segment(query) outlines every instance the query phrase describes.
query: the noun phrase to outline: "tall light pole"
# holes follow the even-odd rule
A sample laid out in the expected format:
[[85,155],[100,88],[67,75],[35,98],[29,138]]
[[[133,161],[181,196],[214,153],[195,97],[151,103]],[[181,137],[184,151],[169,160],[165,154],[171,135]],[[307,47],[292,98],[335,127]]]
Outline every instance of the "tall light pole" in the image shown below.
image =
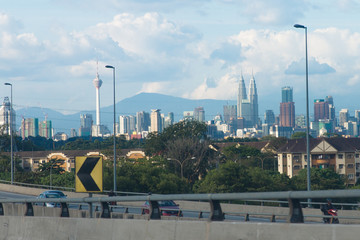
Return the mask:
[[183,168],[184,164],[186,161],[195,159],[195,157],[190,157],[192,158],[185,159],[185,160],[181,162],[180,160],[171,158],[168,158],[166,159],[170,161],[171,160],[178,162],[176,163],[179,163],[181,170],[181,176],[182,180],[184,178],[183,173]]
[[14,180],[14,171],[13,154],[13,136],[12,131],[13,133],[12,124],[13,119],[12,114],[13,97],[12,94],[12,84],[8,83],[4,83],[4,85],[7,85],[11,87],[11,94],[10,111],[10,132],[11,156],[11,184],[13,184]]
[[[299,24],[295,24],[294,27],[297,28],[301,28],[305,30],[305,44],[306,64],[306,144],[307,164],[307,191],[311,191],[310,173],[311,163],[311,158],[309,146],[309,105],[308,86],[308,60],[307,41],[307,27]],[[311,200],[312,199],[307,200],[310,202]]]
[[116,185],[116,110],[115,103],[116,105],[115,98],[115,67],[114,67],[110,65],[107,65],[104,67],[113,69],[113,130],[114,134],[113,139],[113,148],[114,158],[113,162],[114,166],[113,168],[114,174],[114,181],[113,190],[115,194],[117,188]]

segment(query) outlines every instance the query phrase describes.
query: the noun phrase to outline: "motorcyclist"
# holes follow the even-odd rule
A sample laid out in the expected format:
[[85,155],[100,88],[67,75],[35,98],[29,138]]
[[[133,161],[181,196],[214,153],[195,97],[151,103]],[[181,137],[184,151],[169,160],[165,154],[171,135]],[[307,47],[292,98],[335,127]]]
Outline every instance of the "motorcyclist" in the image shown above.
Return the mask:
[[[322,205],[321,207],[321,211],[322,211],[324,215],[331,215],[327,212],[331,209],[336,209],[332,204],[332,203],[331,199],[326,199],[327,203]],[[330,218],[323,218],[324,222],[326,223],[330,222]]]

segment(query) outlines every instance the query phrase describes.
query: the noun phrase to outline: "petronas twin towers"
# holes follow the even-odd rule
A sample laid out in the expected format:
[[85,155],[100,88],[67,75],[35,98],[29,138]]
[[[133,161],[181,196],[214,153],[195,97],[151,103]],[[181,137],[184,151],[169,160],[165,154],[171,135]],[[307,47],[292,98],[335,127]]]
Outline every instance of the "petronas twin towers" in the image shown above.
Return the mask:
[[249,128],[256,127],[259,125],[258,109],[258,98],[256,85],[254,76],[252,74],[252,78],[250,79],[249,92],[247,97],[245,84],[243,76],[241,76],[239,83],[238,93],[237,106],[237,117],[240,118],[244,118],[245,127]]

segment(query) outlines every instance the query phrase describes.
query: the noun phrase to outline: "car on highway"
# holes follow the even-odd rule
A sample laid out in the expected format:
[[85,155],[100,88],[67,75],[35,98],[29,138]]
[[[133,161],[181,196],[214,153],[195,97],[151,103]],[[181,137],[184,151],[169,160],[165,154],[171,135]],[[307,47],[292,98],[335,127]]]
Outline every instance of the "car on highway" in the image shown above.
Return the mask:
[[[160,200],[162,201],[157,201],[159,206],[160,211],[162,216],[177,216],[181,217],[183,216],[182,212],[179,208],[179,205],[177,204],[172,200]],[[150,206],[149,201],[146,201],[143,205],[143,210],[145,214],[149,214],[150,210]]]
[[[38,195],[37,199],[48,199],[63,198],[67,198],[67,197],[62,191],[56,190],[47,190]],[[59,207],[60,205],[60,203],[56,203],[46,202],[44,205],[47,207]]]

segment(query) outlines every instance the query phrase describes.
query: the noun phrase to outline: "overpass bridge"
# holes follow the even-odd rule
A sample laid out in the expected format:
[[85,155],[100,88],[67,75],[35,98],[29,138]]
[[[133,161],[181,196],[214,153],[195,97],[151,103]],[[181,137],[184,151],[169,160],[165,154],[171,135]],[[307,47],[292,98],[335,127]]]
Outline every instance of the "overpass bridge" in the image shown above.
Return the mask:
[[[319,216],[319,210],[303,208],[297,206],[299,198],[308,198],[305,192],[279,192],[277,193],[264,193],[267,197],[262,199],[274,199],[285,198],[289,199],[290,208],[262,207],[257,207],[259,212],[270,213],[279,216],[286,216],[288,223],[270,222],[246,222],[232,221],[220,218],[225,212],[230,211],[234,208],[242,207],[254,212],[253,206],[220,203],[221,198],[232,200],[237,199],[260,199],[258,193],[234,194],[227,194],[223,195],[213,194],[198,195],[195,199],[195,195],[158,195],[130,197],[116,197],[120,200],[126,200],[120,203],[138,202],[146,200],[155,201],[166,198],[189,200],[208,200],[211,204],[205,202],[181,201],[182,204],[191,204],[199,210],[206,208],[213,214],[207,219],[193,219],[174,217],[162,217],[147,215],[122,214],[110,212],[108,217],[104,217],[104,204],[101,211],[96,213],[93,218],[89,218],[89,214],[84,214],[85,210],[78,210],[68,209],[69,217],[58,217],[62,214],[63,208],[46,208],[39,206],[33,206],[29,209],[29,203],[33,203],[35,199],[21,199],[17,201],[26,204],[16,204],[7,199],[0,199],[3,206],[3,214],[0,218],[0,239],[38,239],[42,240],[63,239],[122,239],[126,240],[139,239],[168,239],[177,240],[202,239],[206,240],[215,239],[255,239],[329,239],[333,240],[342,239],[358,239],[360,232],[357,222],[360,217],[359,211],[347,211],[338,215],[347,216],[347,220],[343,219],[340,223],[352,223],[350,224],[324,224],[301,221],[301,216],[311,220],[316,212]],[[312,191],[312,198],[321,197],[326,197],[331,194],[333,198],[340,197],[360,197],[360,190],[344,190],[336,191]],[[66,199],[70,201],[86,203],[108,201],[112,198],[96,196],[91,199],[84,195],[80,197],[76,194],[75,198]],[[0,184],[0,191],[17,192],[30,192],[43,191],[9,185]],[[33,214],[28,214],[31,208]]]

